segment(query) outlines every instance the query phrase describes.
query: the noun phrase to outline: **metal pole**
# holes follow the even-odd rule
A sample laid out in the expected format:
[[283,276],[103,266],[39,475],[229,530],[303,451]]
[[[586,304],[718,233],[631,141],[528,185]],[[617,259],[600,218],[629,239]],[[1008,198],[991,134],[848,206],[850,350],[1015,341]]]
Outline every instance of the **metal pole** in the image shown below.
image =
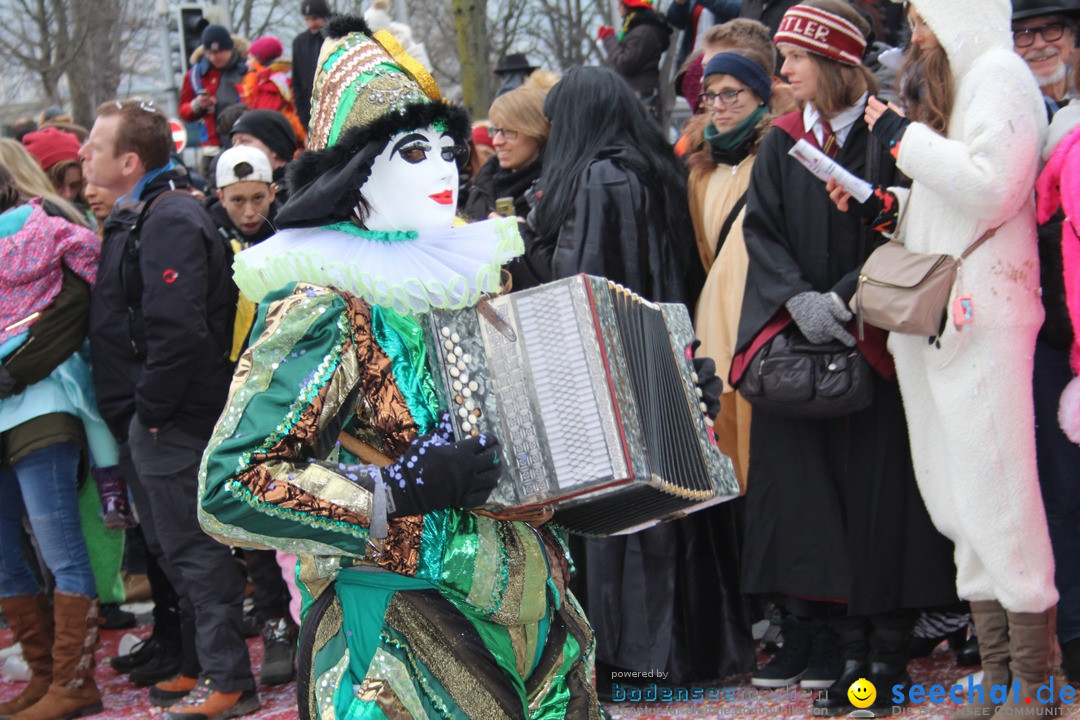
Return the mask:
[[169,14],[168,0],[156,0],[155,7],[158,19],[163,78],[163,94],[165,98],[166,114],[170,117],[176,117],[178,112],[178,100],[175,82],[175,70],[172,63],[172,50],[168,24]]

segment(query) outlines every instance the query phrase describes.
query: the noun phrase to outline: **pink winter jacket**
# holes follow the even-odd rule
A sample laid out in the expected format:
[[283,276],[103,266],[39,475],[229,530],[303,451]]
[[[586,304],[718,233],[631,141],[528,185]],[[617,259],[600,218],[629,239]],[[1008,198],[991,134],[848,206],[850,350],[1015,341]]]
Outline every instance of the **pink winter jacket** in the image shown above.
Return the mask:
[[[1075,375],[1080,375],[1080,238],[1077,233],[1080,228],[1080,126],[1077,126],[1057,145],[1036,183],[1038,215],[1039,224],[1047,222],[1060,207],[1064,209],[1065,220],[1062,224],[1062,252],[1067,306],[1074,330],[1074,340],[1070,355],[1071,366]],[[1075,378],[1063,395],[1059,416],[1063,428],[1073,441],[1080,443],[1080,385]]]

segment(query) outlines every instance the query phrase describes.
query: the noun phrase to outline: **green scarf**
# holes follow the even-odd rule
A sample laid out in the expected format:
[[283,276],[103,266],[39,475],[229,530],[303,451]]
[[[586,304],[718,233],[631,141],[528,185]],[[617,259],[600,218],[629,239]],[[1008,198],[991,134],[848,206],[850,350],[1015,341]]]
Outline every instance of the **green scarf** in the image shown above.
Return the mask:
[[765,104],[756,109],[751,114],[732,129],[723,133],[719,132],[711,122],[705,127],[704,137],[715,150],[725,154],[732,154],[742,147],[752,135],[761,119],[768,112],[768,108]]

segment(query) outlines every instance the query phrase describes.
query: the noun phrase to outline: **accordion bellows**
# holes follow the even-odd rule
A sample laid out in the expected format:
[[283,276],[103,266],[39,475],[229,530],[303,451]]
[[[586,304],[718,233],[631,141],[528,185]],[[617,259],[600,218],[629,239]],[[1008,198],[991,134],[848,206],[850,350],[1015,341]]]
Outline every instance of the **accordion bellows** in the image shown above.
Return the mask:
[[505,468],[501,480],[488,501],[493,508],[554,507],[554,523],[580,535],[606,535],[635,530],[739,495],[730,460],[717,449],[701,407],[685,349],[695,337],[684,305],[652,303],[602,278],[581,275],[479,303],[474,309],[431,311],[425,328],[433,371],[452,415],[457,438],[483,433],[497,436],[504,447]]

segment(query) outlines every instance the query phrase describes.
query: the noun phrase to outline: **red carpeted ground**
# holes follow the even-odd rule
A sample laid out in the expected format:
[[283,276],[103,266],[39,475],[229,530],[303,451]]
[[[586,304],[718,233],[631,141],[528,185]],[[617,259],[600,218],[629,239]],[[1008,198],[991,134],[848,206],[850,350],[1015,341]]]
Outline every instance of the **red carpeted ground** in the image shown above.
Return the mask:
[[[722,684],[719,701],[660,703],[613,703],[606,706],[614,720],[674,720],[683,718],[754,719],[771,716],[810,717],[810,696],[797,690],[759,691],[749,686],[748,677],[739,677]],[[161,711],[148,705],[146,689],[136,688],[101,661],[116,654],[116,647],[124,631],[107,631],[102,633],[102,646],[97,655],[99,663],[96,677],[105,699],[106,711],[95,717],[101,720],[121,720],[160,717]],[[968,674],[968,670],[955,667],[953,656],[943,647],[932,656],[911,663],[912,680],[927,687],[939,683],[947,688]],[[249,716],[252,720],[296,720],[295,684],[260,689],[263,709]],[[925,702],[905,709],[904,715],[927,718],[949,717],[955,709],[954,704],[930,705]],[[248,640],[254,668],[257,675],[262,659],[261,639]],[[0,700],[9,698],[21,691],[22,683],[0,682]],[[1064,718],[1080,718],[1080,702],[1065,708]],[[8,647],[12,642],[10,630],[0,631],[0,647]],[[149,635],[149,627],[134,631],[138,636]]]

